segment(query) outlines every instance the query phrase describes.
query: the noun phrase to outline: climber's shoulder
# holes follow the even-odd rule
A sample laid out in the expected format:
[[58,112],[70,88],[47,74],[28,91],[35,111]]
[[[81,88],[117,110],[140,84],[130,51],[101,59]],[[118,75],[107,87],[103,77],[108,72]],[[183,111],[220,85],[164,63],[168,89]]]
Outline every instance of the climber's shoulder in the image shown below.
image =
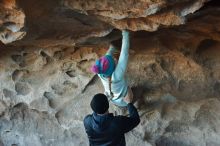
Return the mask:
[[83,122],[85,126],[89,125],[92,118],[92,115],[90,114],[86,116],[85,117],[83,121]]

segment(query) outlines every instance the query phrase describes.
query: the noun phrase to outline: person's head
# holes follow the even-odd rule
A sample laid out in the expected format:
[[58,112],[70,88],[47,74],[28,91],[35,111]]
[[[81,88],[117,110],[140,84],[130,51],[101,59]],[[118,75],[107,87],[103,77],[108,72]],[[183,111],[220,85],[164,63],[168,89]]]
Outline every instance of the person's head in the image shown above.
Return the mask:
[[114,58],[110,55],[106,55],[100,58],[101,59],[96,60],[95,64],[91,67],[91,71],[94,73],[103,75],[107,77],[110,77],[114,71],[115,67],[115,63]]
[[101,93],[99,93],[95,95],[91,101],[90,105],[93,111],[98,114],[105,114],[108,110],[109,106],[109,102],[107,96]]

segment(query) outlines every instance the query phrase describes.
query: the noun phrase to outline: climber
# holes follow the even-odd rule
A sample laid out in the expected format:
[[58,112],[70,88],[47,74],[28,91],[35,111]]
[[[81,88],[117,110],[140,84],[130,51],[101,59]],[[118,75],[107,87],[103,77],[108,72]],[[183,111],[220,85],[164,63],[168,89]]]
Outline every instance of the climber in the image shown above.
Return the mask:
[[105,56],[104,56],[97,60],[93,66],[91,67],[91,71],[94,73],[98,74],[101,80],[105,90],[104,94],[108,97],[108,99],[116,105],[120,107],[125,107],[128,105],[124,101],[123,99],[127,96],[133,96],[133,94],[124,77],[125,71],[126,71],[129,53],[128,54],[129,44],[129,32],[123,29],[122,34],[123,38],[122,39],[122,45],[120,54],[117,65],[115,63],[113,55],[115,51],[117,51],[115,47],[111,44],[110,46]]
[[124,102],[126,102],[129,113],[129,117],[123,116],[113,116],[113,114],[108,111],[109,106],[109,102],[107,97],[105,94],[99,93],[94,96],[90,104],[91,107],[93,111],[93,115],[87,115],[84,119],[84,126],[89,139],[90,146],[124,146],[126,145],[125,138],[124,134],[128,132],[137,126],[140,122],[140,118],[138,113],[137,110],[132,103],[133,96],[128,96],[124,98]]

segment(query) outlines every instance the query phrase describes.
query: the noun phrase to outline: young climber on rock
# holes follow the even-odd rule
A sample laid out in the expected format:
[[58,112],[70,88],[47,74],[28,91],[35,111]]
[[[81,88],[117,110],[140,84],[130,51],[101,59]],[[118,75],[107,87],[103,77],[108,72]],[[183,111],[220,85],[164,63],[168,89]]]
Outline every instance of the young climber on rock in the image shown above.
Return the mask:
[[116,48],[112,45],[111,44],[105,56],[101,57],[100,59],[96,60],[95,64],[92,66],[91,71],[99,75],[105,90],[104,94],[116,105],[122,107],[128,106],[127,105],[127,104],[123,99],[128,96],[133,96],[131,89],[128,86],[128,84],[124,77],[125,75],[126,70],[128,61],[129,53],[128,54],[129,48],[129,32],[123,29],[122,34],[122,45],[120,54],[117,65],[115,60],[114,62],[114,59],[113,54],[116,50]]

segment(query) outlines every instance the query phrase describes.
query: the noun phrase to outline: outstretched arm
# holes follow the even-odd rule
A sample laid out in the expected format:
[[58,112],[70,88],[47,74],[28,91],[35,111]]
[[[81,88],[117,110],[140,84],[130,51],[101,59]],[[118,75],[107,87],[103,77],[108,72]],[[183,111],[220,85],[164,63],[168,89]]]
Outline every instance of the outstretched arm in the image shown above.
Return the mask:
[[125,30],[123,30],[122,33],[123,38],[122,39],[122,46],[120,55],[117,66],[116,65],[115,74],[115,78],[118,80],[122,79],[125,73],[127,66],[129,54],[128,52],[130,44],[129,39],[129,32]]
[[132,103],[129,103],[128,106],[129,115],[130,115],[129,117],[121,116],[121,123],[122,121],[121,125],[122,124],[121,126],[123,133],[126,133],[130,131],[137,126],[140,122],[140,118],[138,113],[137,110]]

